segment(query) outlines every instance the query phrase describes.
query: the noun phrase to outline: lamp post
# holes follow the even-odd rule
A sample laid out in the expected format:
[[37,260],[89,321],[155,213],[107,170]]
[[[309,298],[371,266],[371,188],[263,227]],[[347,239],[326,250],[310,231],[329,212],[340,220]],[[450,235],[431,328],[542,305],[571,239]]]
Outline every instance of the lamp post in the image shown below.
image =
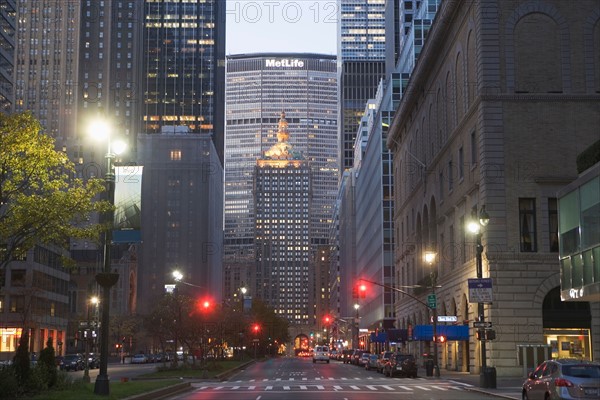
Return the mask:
[[438,362],[438,356],[437,333],[437,301],[435,292],[436,282],[436,275],[437,275],[433,269],[433,264],[437,255],[434,251],[426,251],[424,255],[424,261],[428,263],[431,270],[430,275],[432,294],[434,299],[434,303],[429,305],[432,310],[432,318],[433,343],[434,364],[434,377],[440,377],[440,372]]
[[103,271],[96,275],[96,281],[103,288],[101,301],[102,307],[100,338],[100,362],[99,373],[95,382],[94,392],[95,394],[108,396],[110,391],[109,384],[109,379],[107,371],[108,363],[109,342],[110,300],[110,288],[115,285],[118,280],[119,274],[111,272],[111,256],[112,234],[114,215],[115,180],[114,167],[114,160],[117,154],[124,150],[124,144],[116,142],[111,144],[110,131],[108,124],[104,121],[96,121],[90,126],[90,130],[93,135],[107,138],[107,152],[105,156],[107,163],[107,167],[105,178],[108,200],[112,207],[106,213],[106,226],[104,238],[104,262]]
[[[472,220],[468,223],[467,227],[470,232],[476,235],[476,272],[478,280],[483,278],[483,266],[482,255],[483,251],[482,236],[482,228],[488,225],[490,218],[485,209],[485,204],[481,209],[478,215],[476,211],[474,211]],[[481,353],[480,386],[485,388],[489,387],[494,388],[496,387],[495,376],[494,371],[488,371],[487,363],[486,342],[484,337],[480,344]],[[478,302],[477,310],[478,314],[477,319],[481,323],[485,322],[484,307],[484,302]]]
[[355,314],[354,333],[353,342],[354,348],[357,349],[359,348],[359,311],[360,305],[357,303],[354,304]]
[[98,305],[98,299],[95,295],[86,302],[87,321],[86,325],[85,346],[85,366],[83,378],[83,383],[90,383],[89,368],[89,342],[91,338],[91,330],[89,329],[90,323],[90,303],[94,305]]

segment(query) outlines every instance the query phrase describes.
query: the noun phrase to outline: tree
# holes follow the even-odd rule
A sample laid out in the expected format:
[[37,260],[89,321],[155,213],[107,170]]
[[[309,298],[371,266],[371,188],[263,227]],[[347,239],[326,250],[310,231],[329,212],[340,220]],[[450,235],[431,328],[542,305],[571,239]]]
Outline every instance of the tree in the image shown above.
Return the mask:
[[54,139],[44,134],[40,124],[30,113],[10,114],[0,113],[0,274],[11,260],[25,253],[37,243],[49,243],[64,246],[70,238],[81,237],[98,239],[102,226],[88,223],[91,213],[107,211],[111,206],[108,201],[94,201],[105,188],[103,179],[91,178],[85,182],[75,176],[75,167],[64,152],[55,150]]

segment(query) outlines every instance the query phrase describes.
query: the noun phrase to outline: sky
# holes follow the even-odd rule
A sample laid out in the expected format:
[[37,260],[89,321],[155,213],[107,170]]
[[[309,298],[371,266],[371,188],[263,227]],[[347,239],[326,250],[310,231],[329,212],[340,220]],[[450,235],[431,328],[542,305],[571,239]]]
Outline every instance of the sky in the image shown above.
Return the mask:
[[227,55],[262,52],[308,52],[335,55],[337,51],[336,39],[338,11],[338,0],[226,0],[227,25],[226,50]]

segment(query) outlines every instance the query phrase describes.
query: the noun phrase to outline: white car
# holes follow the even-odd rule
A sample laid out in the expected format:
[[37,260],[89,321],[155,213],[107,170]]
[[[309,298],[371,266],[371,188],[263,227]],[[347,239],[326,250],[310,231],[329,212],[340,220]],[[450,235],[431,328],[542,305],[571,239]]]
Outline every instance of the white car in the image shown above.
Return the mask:
[[312,360],[314,364],[318,361],[323,361],[328,363],[330,362],[329,355],[329,350],[328,346],[315,346],[313,353],[313,358]]
[[138,364],[147,363],[148,361],[148,357],[144,354],[140,354],[142,353],[134,355],[131,359],[131,363],[134,364]]

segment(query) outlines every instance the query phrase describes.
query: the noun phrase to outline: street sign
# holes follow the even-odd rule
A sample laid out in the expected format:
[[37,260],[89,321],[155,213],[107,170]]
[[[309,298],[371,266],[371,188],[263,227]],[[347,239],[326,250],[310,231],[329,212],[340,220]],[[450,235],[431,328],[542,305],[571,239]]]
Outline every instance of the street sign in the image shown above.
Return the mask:
[[492,278],[483,278],[481,279],[468,279],[469,301],[471,303],[490,303],[493,301],[492,286]]
[[436,295],[434,294],[429,294],[427,298],[428,303],[428,307],[435,309],[437,304],[436,303]]
[[457,322],[457,316],[438,316],[437,321],[440,322]]
[[485,322],[478,321],[474,321],[473,324],[473,328],[491,328],[492,326],[492,322],[484,321]]

